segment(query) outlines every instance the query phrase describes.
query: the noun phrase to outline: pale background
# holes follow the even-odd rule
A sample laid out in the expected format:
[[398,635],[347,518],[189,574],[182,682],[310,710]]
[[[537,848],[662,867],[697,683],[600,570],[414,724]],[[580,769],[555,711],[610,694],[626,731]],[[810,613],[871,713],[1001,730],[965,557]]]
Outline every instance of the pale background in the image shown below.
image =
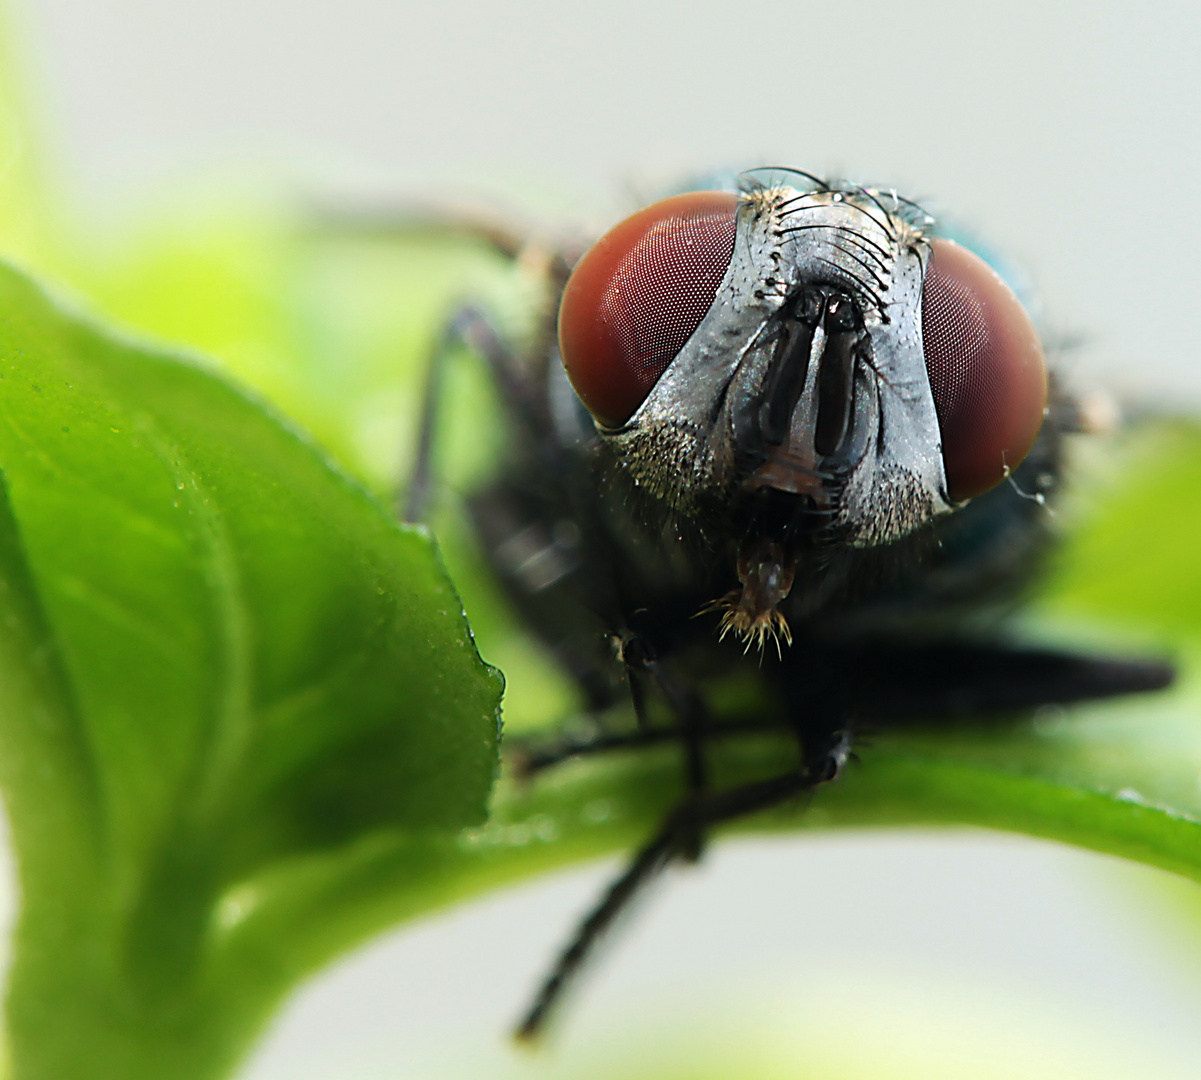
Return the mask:
[[[236,168],[276,170],[309,190],[497,192],[554,218],[572,211],[599,218],[626,199],[680,173],[773,162],[895,184],[916,197],[935,196],[1023,261],[1038,283],[1056,332],[1083,335],[1082,376],[1161,400],[1201,404],[1201,370],[1196,361],[1201,205],[1191,188],[1201,164],[1201,5],[1186,3],[654,3],[428,3],[411,0],[26,0],[22,18],[57,152],[81,213],[107,215],[180,178]],[[659,1046],[703,1042],[714,1016],[732,1011],[753,1044],[758,1015],[773,1041],[791,1044],[798,1065],[881,1045],[892,1062],[946,1060],[950,1075],[988,1076],[988,1058],[1030,1055],[1015,1076],[1195,1076],[1201,1056],[1201,953],[1142,895],[1150,875],[1111,871],[1109,860],[1009,837],[858,834],[724,846],[700,871],[678,875],[650,901],[577,998],[553,1055],[532,1064],[511,1053],[501,1036],[548,957],[614,865],[575,872],[425,921],[349,958],[294,999],[243,1080],[539,1075],[585,1063],[632,1030]]]

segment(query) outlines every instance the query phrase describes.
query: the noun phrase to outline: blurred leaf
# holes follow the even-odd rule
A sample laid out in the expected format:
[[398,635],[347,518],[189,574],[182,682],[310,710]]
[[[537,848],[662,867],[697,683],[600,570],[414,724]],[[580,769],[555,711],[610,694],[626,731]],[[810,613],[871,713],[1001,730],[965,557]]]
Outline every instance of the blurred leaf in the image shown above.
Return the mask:
[[[403,236],[318,227],[281,196],[243,189],[200,187],[156,208],[103,239],[93,237],[66,277],[106,317],[168,347],[200,348],[309,431],[338,462],[383,498],[390,498],[408,477],[417,440],[418,412],[428,358],[450,308],[466,296],[509,318],[503,324],[518,337],[526,327],[522,314],[536,309],[537,281],[469,238],[431,235]],[[519,727],[550,723],[576,706],[575,691],[514,616],[480,561],[453,494],[467,490],[496,466],[503,431],[487,374],[475,358],[465,355],[447,372],[447,405],[440,419],[438,470],[444,492],[434,524],[443,554],[468,608],[484,656],[513,676],[506,701],[507,714]]]
[[[199,368],[109,337],[70,316],[12,270],[0,269],[0,460],[5,486],[0,527],[0,585],[7,596],[0,628],[0,764],[20,865],[23,901],[9,1003],[10,1052],[20,1077],[207,1076],[231,1063],[271,1006],[309,961],[306,944],[248,919],[255,879],[312,862],[350,892],[364,844],[445,837],[482,818],[494,770],[499,680],[478,660],[462,611],[425,536],[398,528],[387,512],[260,407]],[[306,920],[333,949],[355,937],[326,912],[309,910]],[[254,951],[253,974],[228,967],[229,931],[242,922],[238,945]]]

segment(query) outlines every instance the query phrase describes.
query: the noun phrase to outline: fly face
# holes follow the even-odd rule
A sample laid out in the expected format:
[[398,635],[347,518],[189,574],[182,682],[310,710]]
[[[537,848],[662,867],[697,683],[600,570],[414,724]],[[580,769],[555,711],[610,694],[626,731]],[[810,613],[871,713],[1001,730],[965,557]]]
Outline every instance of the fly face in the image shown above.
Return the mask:
[[759,187],[739,196],[715,192],[690,193],[657,203],[619,225],[581,260],[565,290],[559,319],[562,354],[569,376],[598,425],[606,468],[615,480],[651,497],[663,515],[698,526],[709,546],[729,549],[743,586],[727,625],[758,638],[777,622],[804,551],[838,545],[869,547],[897,542],[998,483],[1026,456],[1041,426],[1047,399],[1047,374],[1035,329],[1016,297],[981,259],[956,244],[929,235],[930,219],[906,204],[859,188],[822,186],[816,191]]

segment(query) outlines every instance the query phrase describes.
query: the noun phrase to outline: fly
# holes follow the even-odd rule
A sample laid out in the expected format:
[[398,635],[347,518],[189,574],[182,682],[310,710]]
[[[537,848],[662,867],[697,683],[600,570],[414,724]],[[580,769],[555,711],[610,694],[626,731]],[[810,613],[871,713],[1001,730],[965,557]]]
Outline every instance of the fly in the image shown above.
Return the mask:
[[[970,717],[1160,688],[1173,678],[1165,664],[1019,648],[1003,640],[999,619],[1036,572],[1053,541],[1046,504],[1058,491],[1064,435],[1082,429],[1081,410],[1049,369],[1033,323],[1018,298],[981,257],[943,235],[932,217],[897,195],[787,169],[744,173],[734,191],[691,191],[652,204],[617,225],[585,252],[551,251],[545,262],[550,315],[527,350],[514,351],[475,310],[461,310],[449,324],[443,346],[466,341],[489,363],[510,421],[510,450],[499,476],[468,503],[486,557],[520,613],[578,686],[593,717],[632,697],[636,728],[608,731],[598,719],[594,738],[519,747],[528,770],[547,768],[569,756],[674,739],[681,745],[686,793],[580,926],[526,1013],[517,1035],[534,1037],[602,934],[635,893],[675,860],[698,858],[713,827],[804,795],[840,776],[861,731],[920,718]],[[771,704],[751,725],[794,733],[797,763],[768,780],[720,791],[709,784],[706,741],[732,725],[707,703],[710,686],[741,669],[760,681]],[[432,479],[429,454],[444,346],[432,365],[418,465],[407,499],[406,518],[421,519]],[[520,240],[490,229],[492,244],[516,258]],[[652,724],[648,696],[656,694],[672,720]]]

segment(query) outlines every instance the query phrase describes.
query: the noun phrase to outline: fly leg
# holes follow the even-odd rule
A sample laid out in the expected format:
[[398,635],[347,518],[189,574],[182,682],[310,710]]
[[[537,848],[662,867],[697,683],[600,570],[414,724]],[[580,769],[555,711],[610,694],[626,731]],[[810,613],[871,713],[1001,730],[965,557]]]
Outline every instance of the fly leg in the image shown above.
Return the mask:
[[433,456],[446,367],[450,359],[460,347],[468,348],[484,359],[502,396],[514,415],[520,418],[529,427],[541,430],[544,422],[537,408],[530,383],[513,354],[488,318],[476,308],[464,304],[455,310],[445,324],[431,357],[422,402],[417,452],[410,483],[400,499],[399,512],[405,523],[422,523],[427,519],[435,481]]
[[[705,754],[705,742],[711,730],[710,718],[700,694],[686,685],[658,660],[649,644],[636,634],[618,634],[618,657],[624,663],[638,730],[628,734],[607,734],[604,729],[588,738],[561,738],[538,751],[520,746],[518,761],[519,774],[527,778],[538,771],[574,756],[609,749],[649,745],[656,742],[680,741],[683,747],[685,788],[690,796],[701,796],[708,788],[708,769]],[[659,690],[678,723],[671,727],[653,727],[646,714],[645,694],[640,678],[648,676]],[[703,832],[698,832],[691,847],[681,853],[689,862],[699,861],[703,847]]]
[[[706,747],[712,736],[779,728],[779,723],[763,724],[758,716],[715,721],[706,707],[701,694],[683,680],[659,659],[654,646],[640,633],[627,629],[606,635],[612,643],[614,654],[624,669],[626,685],[637,725],[634,731],[612,731],[605,722],[604,710],[617,703],[621,698],[603,697],[591,702],[589,730],[577,730],[508,741],[510,763],[519,777],[527,780],[539,772],[574,757],[676,741],[682,745],[685,783],[688,794],[700,794],[708,788],[708,772],[705,755]],[[656,688],[676,722],[654,723],[648,709],[648,692]]]
[[[641,728],[635,731],[578,735],[566,734],[541,743],[528,739],[516,744],[520,747],[519,774],[524,780],[573,758],[623,750],[641,748],[679,741],[680,733],[677,729],[661,726]],[[717,739],[730,737],[735,738],[794,729],[795,725],[786,726],[776,717],[756,715],[710,720],[705,729],[706,743],[711,745]]]
[[[651,669],[651,674],[680,721],[686,789],[693,798],[701,798],[707,793],[709,777],[704,744],[709,725],[707,711],[701,698],[695,689],[683,685],[659,664],[655,663]],[[699,862],[706,842],[706,830],[701,826],[694,830],[691,835],[680,847],[679,856],[691,863]]]
[[[410,483],[399,500],[399,514],[409,524],[427,521],[436,484],[435,447],[447,366],[459,349],[467,348],[484,362],[498,393],[509,431],[510,450],[505,470],[492,482],[464,500],[480,547],[517,612],[536,633],[581,690],[587,713],[598,715],[615,702],[611,659],[599,645],[603,620],[598,619],[595,628],[579,616],[591,589],[608,594],[588,550],[594,532],[586,506],[577,505],[591,475],[591,459],[559,443],[564,434],[565,417],[552,414],[554,391],[541,340],[554,330],[553,321],[536,335],[535,348],[528,344],[515,352],[483,313],[466,304],[452,312],[432,351],[421,409],[417,449]],[[575,434],[595,436],[589,421]],[[566,387],[566,378],[556,366],[558,383]],[[593,568],[591,575],[578,573],[584,565]],[[558,271],[550,275],[552,287],[558,280]]]
[[685,856],[695,847],[698,838],[718,825],[781,805],[791,799],[811,794],[817,787],[836,778],[851,755],[849,725],[843,725],[805,748],[800,767],[783,775],[718,792],[691,794],[669,814],[658,831],[638,852],[576,931],[514,1033],[517,1040],[528,1041],[539,1037],[550,1014],[599,941],[638,892],[677,859]]
[[709,726],[707,711],[701,698],[695,689],[686,686],[665,667],[645,640],[634,634],[621,635],[620,658],[626,667],[639,731],[645,733],[651,729],[645,713],[644,695],[636,677],[642,672],[650,676],[679,722],[679,734],[683,742],[685,754],[685,779],[689,793],[698,794],[707,788],[707,775],[703,743]]

